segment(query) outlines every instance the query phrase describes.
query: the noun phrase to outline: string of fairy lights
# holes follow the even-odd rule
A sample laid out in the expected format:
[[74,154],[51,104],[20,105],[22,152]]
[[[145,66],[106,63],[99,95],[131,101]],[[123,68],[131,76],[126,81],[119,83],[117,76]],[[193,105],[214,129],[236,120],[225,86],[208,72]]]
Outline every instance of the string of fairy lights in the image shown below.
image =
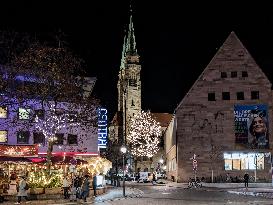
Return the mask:
[[129,143],[132,155],[139,157],[142,156],[152,157],[153,156],[159,151],[159,137],[161,134],[161,127],[158,122],[155,121],[152,117],[150,112],[147,112],[141,111],[138,113],[131,119],[129,129],[129,133],[127,137],[128,143]]
[[40,119],[37,115],[35,118],[35,123],[36,121],[35,127],[44,134],[45,138],[49,141],[53,141],[57,140],[56,138],[56,134],[63,128],[67,127],[67,125],[74,126],[78,125],[78,123],[74,121],[74,116],[71,114],[64,113],[59,115],[57,113],[56,115],[56,110],[54,105],[50,105],[48,113],[45,120],[44,119]]

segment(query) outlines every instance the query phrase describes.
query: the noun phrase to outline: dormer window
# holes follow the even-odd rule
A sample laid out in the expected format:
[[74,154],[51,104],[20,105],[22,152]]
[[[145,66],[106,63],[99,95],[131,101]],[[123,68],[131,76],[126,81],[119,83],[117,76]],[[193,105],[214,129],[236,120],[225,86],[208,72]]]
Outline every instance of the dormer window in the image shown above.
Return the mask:
[[237,71],[232,71],[231,74],[231,78],[236,78],[237,76]]
[[208,93],[208,101],[215,101],[216,100],[215,97],[215,93]]
[[221,78],[227,78],[227,73],[225,72],[221,72]]
[[246,71],[242,71],[242,77],[248,77],[248,72]]
[[244,92],[237,92],[237,100],[244,100]]

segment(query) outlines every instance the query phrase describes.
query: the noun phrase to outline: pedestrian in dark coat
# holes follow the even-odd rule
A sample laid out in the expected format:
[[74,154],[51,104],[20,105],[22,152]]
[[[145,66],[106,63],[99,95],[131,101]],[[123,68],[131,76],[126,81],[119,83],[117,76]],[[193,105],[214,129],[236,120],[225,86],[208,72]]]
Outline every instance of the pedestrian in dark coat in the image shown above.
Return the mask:
[[97,196],[96,190],[97,186],[97,177],[95,174],[93,177],[93,182],[92,183],[94,192],[94,196]]
[[245,173],[244,178],[245,187],[247,190],[248,187],[249,177],[248,173]]
[[86,199],[89,194],[89,190],[90,184],[89,179],[89,175],[85,175],[85,176],[82,186],[82,197],[84,201],[85,203],[86,201]]

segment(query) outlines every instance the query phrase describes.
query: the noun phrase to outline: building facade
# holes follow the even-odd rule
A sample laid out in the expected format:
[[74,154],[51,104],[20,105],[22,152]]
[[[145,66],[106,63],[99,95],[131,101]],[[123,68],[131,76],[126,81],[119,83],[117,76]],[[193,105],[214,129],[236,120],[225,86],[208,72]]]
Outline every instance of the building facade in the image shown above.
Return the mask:
[[194,84],[175,110],[175,115],[173,121],[167,128],[173,132],[168,132],[166,150],[168,163],[175,158],[176,164],[171,168],[167,168],[169,178],[173,176],[177,182],[185,182],[195,175],[208,181],[226,181],[229,175],[234,179],[241,179],[245,172],[249,172],[250,176],[254,176],[256,180],[265,181],[271,180],[271,173],[270,154],[273,144],[272,133],[272,96],[271,83],[247,50],[240,41],[234,32],[231,33],[220,48]]
[[[21,146],[24,147],[35,145],[39,146],[37,154],[40,156],[46,155],[48,148],[48,139],[44,132],[52,132],[57,131],[54,137],[54,142],[52,154],[58,156],[70,156],[79,157],[98,156],[98,128],[82,121],[78,119],[83,115],[81,114],[86,106],[82,104],[77,104],[70,102],[56,102],[49,100],[42,100],[38,98],[33,99],[29,96],[25,96],[25,99],[19,99],[19,98],[2,95],[0,105],[0,146],[5,145],[12,150]],[[82,93],[81,97],[86,98],[91,95],[96,79],[84,77],[85,82],[82,87]],[[74,118],[75,122],[65,121]],[[19,78],[24,81],[30,78]],[[59,116],[67,116],[63,118]],[[92,117],[90,116],[84,115],[87,117]],[[95,114],[90,112],[91,115]]]

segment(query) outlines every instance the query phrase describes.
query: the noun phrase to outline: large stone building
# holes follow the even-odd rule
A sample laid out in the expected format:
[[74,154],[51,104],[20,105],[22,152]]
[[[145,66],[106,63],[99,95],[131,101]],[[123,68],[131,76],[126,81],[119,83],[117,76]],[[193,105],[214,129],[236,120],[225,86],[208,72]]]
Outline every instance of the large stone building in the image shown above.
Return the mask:
[[180,103],[175,111],[174,117],[168,127],[165,135],[166,141],[167,168],[168,178],[173,178],[176,182],[188,181],[190,177],[194,177],[195,170],[197,176],[211,182],[211,177],[215,181],[225,181],[227,175],[240,179],[246,171],[252,176],[257,176],[256,180],[271,180],[270,161],[270,153],[273,145],[272,132],[272,96],[271,83],[247,50],[240,41],[234,32],[231,33]]

